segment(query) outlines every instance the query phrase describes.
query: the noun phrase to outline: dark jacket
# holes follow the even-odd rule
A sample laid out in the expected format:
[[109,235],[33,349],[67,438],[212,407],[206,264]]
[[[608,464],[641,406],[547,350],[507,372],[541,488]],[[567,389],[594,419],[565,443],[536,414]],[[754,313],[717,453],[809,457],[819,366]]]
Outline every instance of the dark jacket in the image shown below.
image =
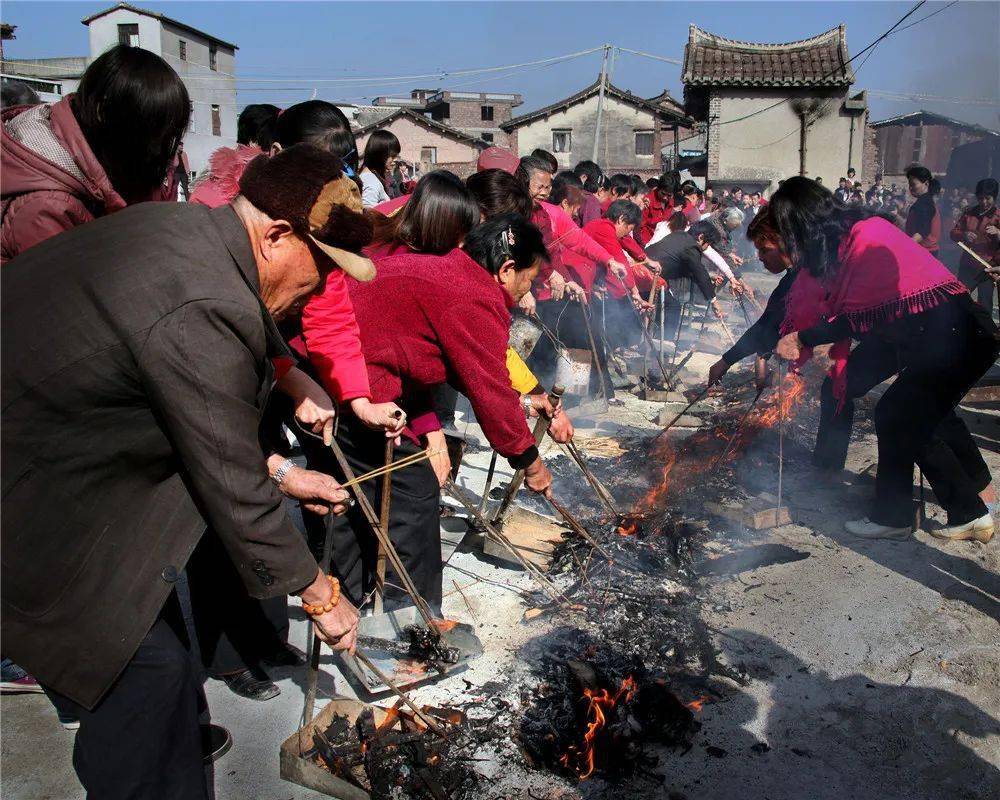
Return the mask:
[[646,246],[646,254],[661,264],[661,276],[668,281],[683,278],[693,281],[697,286],[706,300],[711,300],[715,295],[714,284],[703,262],[702,253],[695,239],[686,231],[674,231],[652,245]]
[[769,297],[764,311],[759,319],[749,328],[744,333],[732,348],[724,354],[723,358],[728,364],[732,365],[752,354],[764,355],[773,350],[780,338],[780,329],[786,314],[787,296],[797,274],[794,270],[787,270]]
[[160,610],[203,532],[209,524],[223,541],[252,597],[264,598],[301,590],[316,576],[316,563],[283,511],[281,497],[269,481],[257,436],[260,415],[272,383],[271,355],[287,352],[258,295],[257,271],[246,231],[230,206],[212,210],[192,204],[145,203],[84,225],[35,246],[0,269],[2,285],[2,597],[4,653],[32,672],[40,682],[92,708],[133,655]]

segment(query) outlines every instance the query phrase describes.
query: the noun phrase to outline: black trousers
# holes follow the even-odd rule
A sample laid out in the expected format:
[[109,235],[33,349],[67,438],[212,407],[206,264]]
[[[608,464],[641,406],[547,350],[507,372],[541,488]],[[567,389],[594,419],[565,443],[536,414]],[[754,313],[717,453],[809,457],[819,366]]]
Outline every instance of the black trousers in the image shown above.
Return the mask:
[[63,697],[59,702],[77,715],[81,724],[75,740],[73,761],[77,774],[89,800],[201,800],[209,797],[200,743],[199,710],[203,702],[175,593],[111,689],[92,711]]
[[248,669],[259,669],[261,659],[280,650],[288,640],[289,621],[287,595],[261,600],[250,597],[236,569],[217,536],[210,530],[203,536],[187,565],[194,627],[203,665],[210,676],[215,677]]
[[970,266],[963,260],[960,264],[958,274],[959,279],[969,288],[970,292],[975,294],[979,303],[991,314],[997,294],[995,285],[993,281],[985,277],[983,270],[976,266]]
[[[436,613],[440,611],[442,596],[442,570],[440,528],[440,488],[432,468],[426,460],[392,472],[389,534],[403,564],[421,595]],[[355,505],[346,515],[329,519],[307,512],[303,514],[312,551],[320,559],[328,524],[333,536],[333,574],[338,578],[347,597],[355,604],[361,603],[374,587],[378,543],[359,507]],[[385,465],[385,437],[382,432],[369,430],[353,416],[345,415],[339,422],[337,441],[356,476]],[[309,437],[301,437],[312,469],[320,469],[341,481],[345,478],[331,452]],[[387,564],[385,604],[386,609],[410,605],[409,600],[391,566]],[[378,516],[381,507],[382,481],[378,478],[360,484]],[[422,448],[405,438],[395,449],[394,460],[419,452]]]
[[[584,317],[584,308],[579,302],[568,300],[541,301],[537,303],[537,313],[541,320],[556,336],[565,347],[590,351],[591,347]],[[526,362],[543,386],[550,387],[554,381],[559,357],[555,345],[544,332]],[[609,396],[613,396],[613,389],[607,363],[607,351],[601,328],[597,317],[599,305],[591,307],[591,318],[590,323],[596,350],[598,368],[591,370],[589,394],[598,394],[601,389],[602,376]]]
[[954,410],[963,397],[991,366],[1000,350],[993,325],[983,325],[981,316],[971,311],[972,301],[965,295],[896,324],[903,370],[875,407],[874,418],[878,439],[878,466],[875,503],[869,517],[877,523],[902,528],[912,523],[913,464],[918,464],[929,481],[941,506],[947,511],[949,525],[963,524],[986,514],[988,509],[977,494],[989,481],[989,475],[968,430]]

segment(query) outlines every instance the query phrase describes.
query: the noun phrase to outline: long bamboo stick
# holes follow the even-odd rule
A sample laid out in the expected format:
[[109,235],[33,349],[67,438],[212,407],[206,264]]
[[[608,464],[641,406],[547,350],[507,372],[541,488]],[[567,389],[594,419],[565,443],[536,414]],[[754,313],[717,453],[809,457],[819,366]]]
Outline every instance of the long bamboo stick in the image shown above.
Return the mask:
[[613,560],[610,555],[566,508],[553,498],[549,497],[548,501],[553,508],[557,511],[574,532],[586,541],[600,553],[609,561]]
[[[360,508],[379,543],[384,549],[388,560],[413,603],[429,628],[434,629],[434,618],[426,602],[419,593],[388,534],[383,528],[367,496],[355,483],[351,487]],[[331,445],[331,449],[349,485],[356,480],[352,469],[335,438]]]

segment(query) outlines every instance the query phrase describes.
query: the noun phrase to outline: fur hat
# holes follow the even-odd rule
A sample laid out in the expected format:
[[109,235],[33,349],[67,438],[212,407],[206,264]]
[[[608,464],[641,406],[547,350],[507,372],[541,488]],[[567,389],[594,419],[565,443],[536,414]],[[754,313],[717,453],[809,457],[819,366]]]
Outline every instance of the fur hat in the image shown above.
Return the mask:
[[374,233],[373,222],[364,212],[357,184],[344,174],[341,159],[325,150],[310,144],[298,144],[282,150],[272,157],[265,155],[257,156],[245,169],[239,181],[240,193],[254,206],[272,218],[287,221],[302,235],[308,238],[343,270],[359,281],[368,281],[375,277],[375,268],[371,260],[360,254],[361,249],[371,243]]

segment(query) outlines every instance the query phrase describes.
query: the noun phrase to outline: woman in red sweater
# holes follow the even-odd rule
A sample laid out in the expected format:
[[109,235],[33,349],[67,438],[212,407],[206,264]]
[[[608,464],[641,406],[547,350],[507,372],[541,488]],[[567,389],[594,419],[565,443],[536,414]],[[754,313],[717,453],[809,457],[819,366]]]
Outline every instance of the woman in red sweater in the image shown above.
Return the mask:
[[[948,527],[930,532],[940,538],[990,540],[995,527],[982,495],[992,496],[991,477],[967,428],[953,409],[990,367],[1000,351],[997,328],[944,265],[888,221],[861,208],[844,206],[827,190],[808,178],[792,177],[773,196],[769,207],[790,260],[800,266],[790,291],[777,354],[800,365],[817,345],[831,344],[833,397],[842,402],[848,397],[848,373],[861,369],[872,387],[894,375],[896,379],[875,407],[874,418],[878,439],[878,467],[874,502],[867,517],[846,523],[847,531],[860,538],[908,539],[913,517],[912,505],[913,465],[919,464],[948,516]],[[851,339],[860,341],[852,353]]]
[[[526,469],[526,483],[533,491],[547,493],[552,477],[539,456],[516,390],[512,388],[506,364],[511,309],[528,290],[548,255],[538,231],[522,217],[513,214],[496,217],[469,230],[462,248],[439,255],[401,251],[377,259],[378,276],[369,284],[348,280],[375,401],[399,403],[415,420],[431,409],[431,395],[435,387],[447,383],[467,396],[490,444],[516,468]],[[417,588],[433,608],[439,608],[442,596],[439,515],[440,487],[431,465],[423,462],[392,474],[391,537]],[[347,518],[334,520],[334,562],[347,595],[359,601],[372,588],[376,549],[373,535],[364,521],[353,511]],[[346,416],[336,434],[353,469],[360,473],[384,464],[384,439]],[[397,458],[419,451],[424,443],[411,427],[398,447]],[[396,577],[386,576],[387,603],[401,603],[405,598],[389,584],[400,584]],[[362,485],[375,503],[378,499],[379,481]],[[303,321],[307,343],[313,321],[308,307]]]
[[939,251],[939,244],[941,232],[941,217],[934,198],[940,191],[940,185],[927,168],[919,165],[908,168],[906,172],[910,194],[916,199],[907,214],[905,226],[906,233],[923,248],[936,257]]
[[[978,204],[964,209],[951,231],[950,236],[953,241],[962,242],[993,267],[1000,267],[1000,209],[997,205],[998,181],[990,177],[979,181],[974,189]],[[959,277],[971,291],[976,290],[979,302],[991,314],[994,303],[995,286],[981,263],[963,251],[959,269]]]

